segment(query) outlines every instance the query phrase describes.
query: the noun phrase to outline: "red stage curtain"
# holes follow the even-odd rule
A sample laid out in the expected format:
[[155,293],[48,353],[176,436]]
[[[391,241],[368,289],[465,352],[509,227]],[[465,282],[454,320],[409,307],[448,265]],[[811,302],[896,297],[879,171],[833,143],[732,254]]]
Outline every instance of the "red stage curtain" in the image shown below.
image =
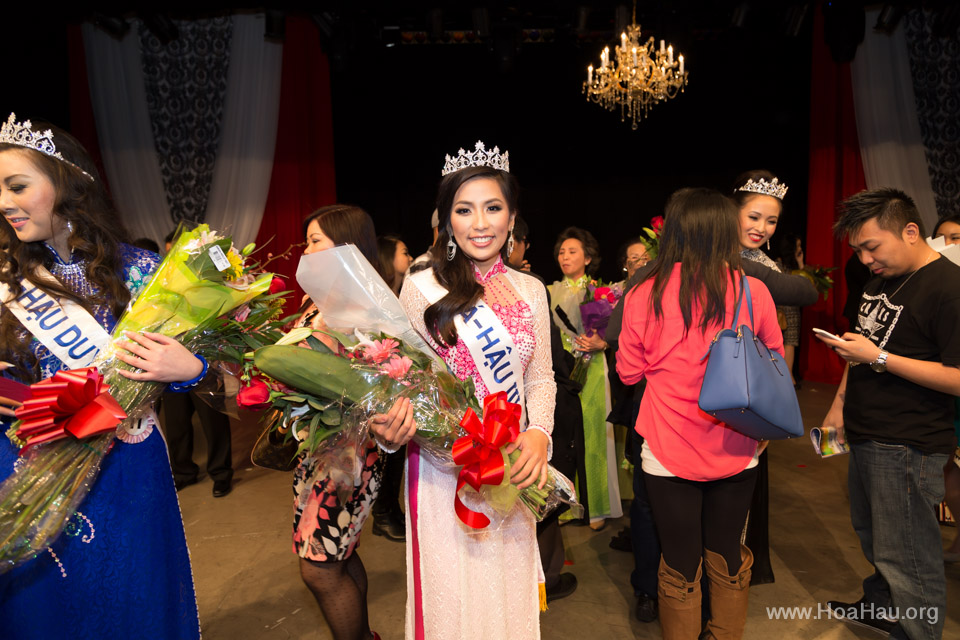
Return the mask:
[[838,267],[832,274],[836,284],[827,299],[803,310],[804,337],[800,356],[801,370],[806,379],[837,384],[843,372],[843,360],[812,336],[812,326],[843,333],[847,328],[842,313],[847,292],[843,277],[843,266],[852,252],[845,238],[837,240],[832,231],[837,202],[865,188],[865,180],[857,135],[849,63],[838,64],[833,61],[825,43],[822,11],[816,11],[813,37],[811,95],[810,164],[808,192],[806,257],[807,263]]
[[[307,17],[287,17],[283,54],[278,129],[271,182],[263,219],[257,237],[257,246],[267,248],[256,255],[263,261],[266,251],[278,255],[303,243],[301,221],[312,210],[336,202],[333,143],[332,108],[330,93],[330,72],[326,55],[322,52],[316,28]],[[270,263],[269,268],[285,277],[290,289],[297,289],[295,301],[298,305],[302,293],[296,285],[295,274],[303,246],[295,247],[285,258]]]

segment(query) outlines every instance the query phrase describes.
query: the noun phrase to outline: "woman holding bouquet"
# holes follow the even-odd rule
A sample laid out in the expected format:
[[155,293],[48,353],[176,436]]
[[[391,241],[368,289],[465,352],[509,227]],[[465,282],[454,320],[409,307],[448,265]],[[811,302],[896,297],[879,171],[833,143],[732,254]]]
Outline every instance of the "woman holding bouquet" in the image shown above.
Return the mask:
[[[510,472],[510,481],[521,488],[546,482],[556,392],[550,347],[549,314],[544,286],[532,276],[506,267],[517,206],[518,186],[498,148],[487,153],[479,142],[476,151],[448,159],[438,194],[439,236],[431,251],[431,268],[406,278],[399,298],[412,324],[460,379],[472,379],[479,402],[491,393],[502,391],[523,408],[519,437],[507,447],[507,452],[521,451]],[[407,465],[407,640],[459,638],[468,640],[539,639],[539,615],[543,584],[534,517],[519,501],[506,515],[497,515],[475,491],[461,490],[461,498],[469,509],[489,516],[491,524],[477,530],[462,523],[454,509],[458,475],[455,469],[443,467],[415,443],[409,443]],[[404,404],[371,423],[381,447],[390,450],[408,442],[416,430]],[[484,352],[484,344],[498,350]]]
[[[362,462],[362,469],[346,502],[342,501],[337,490],[337,483],[320,456],[308,455],[301,460],[294,473],[294,507],[293,550],[300,558],[301,577],[319,604],[335,640],[364,640],[377,637],[369,628],[367,605],[367,575],[363,564],[355,549],[363,526],[377,498],[383,475],[383,463],[373,439],[367,439],[358,455]],[[355,206],[335,204],[324,207],[307,216],[303,224],[306,246],[304,254],[319,252],[341,244],[354,244],[371,264],[380,271],[377,242],[371,218],[365,211]],[[297,325],[322,331],[326,329],[322,314],[314,303],[307,301]],[[332,339],[319,332],[316,337],[333,347]]]
[[587,509],[591,528],[598,531],[605,527],[605,519],[621,517],[622,512],[614,429],[607,419],[611,409],[611,398],[604,352],[608,343],[594,331],[585,331],[580,311],[580,305],[600,261],[599,246],[591,232],[575,227],[569,227],[561,233],[557,240],[554,252],[564,276],[562,281],[554,282],[549,288],[551,299],[554,306],[552,317],[561,332],[565,348],[579,357],[589,358],[586,376],[580,396],[583,413],[585,455],[586,491],[582,485],[578,487],[579,494]]
[[[663,637],[668,640],[695,640],[701,633],[701,577],[705,571],[710,587],[710,616],[705,638],[741,638],[746,618],[752,553],[739,542],[757,475],[759,442],[739,433],[700,410],[697,403],[707,363],[702,359],[718,329],[729,325],[741,284],[736,207],[728,198],[710,189],[681,189],[668,200],[657,262],[643,281],[626,296],[616,369],[626,385],[647,381],[635,429],[644,437],[641,455],[644,478],[662,550],[658,580],[658,604]],[[782,339],[772,298],[761,281],[748,277],[757,337],[770,348],[782,354]],[[745,308],[734,324],[750,321]]]
[[[4,636],[19,638],[199,638],[199,625],[192,577],[179,507],[164,442],[151,412],[138,421],[124,421],[91,491],[48,551],[0,575],[0,615]],[[31,321],[22,301],[42,300],[29,311],[41,315],[40,306],[58,300],[67,319],[89,336],[111,329],[124,308],[148,280],[160,257],[124,243],[123,227],[106,194],[92,161],[78,142],[61,129],[15,122],[13,113],[0,130],[0,204],[5,222],[0,225],[0,282],[8,291],[0,308],[0,346],[5,376],[30,385],[61,370],[88,366],[96,352],[75,347],[61,357],[54,353],[66,339],[55,321]],[[117,356],[142,372],[126,374],[137,380],[166,382],[199,380],[206,365],[175,340],[154,334],[128,335],[131,354]],[[0,447],[0,479],[13,474],[19,449],[4,437]],[[5,403],[0,410],[8,427],[16,403]]]

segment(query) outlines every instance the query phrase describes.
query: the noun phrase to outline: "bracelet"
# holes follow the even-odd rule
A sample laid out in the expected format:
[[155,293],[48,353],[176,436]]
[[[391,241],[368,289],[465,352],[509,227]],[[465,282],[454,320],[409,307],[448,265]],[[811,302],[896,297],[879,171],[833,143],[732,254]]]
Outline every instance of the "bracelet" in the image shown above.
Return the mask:
[[205,376],[210,365],[202,355],[196,354],[195,357],[200,360],[203,366],[202,370],[199,375],[192,379],[186,381],[169,383],[167,390],[168,392],[179,393],[187,392],[197,386]]

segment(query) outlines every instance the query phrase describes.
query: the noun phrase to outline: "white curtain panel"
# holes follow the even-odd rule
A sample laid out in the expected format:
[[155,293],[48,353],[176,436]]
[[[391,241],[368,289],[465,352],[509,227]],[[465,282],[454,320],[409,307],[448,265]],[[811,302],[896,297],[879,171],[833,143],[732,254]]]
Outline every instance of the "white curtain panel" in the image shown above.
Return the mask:
[[917,115],[904,30],[901,24],[890,36],[872,31],[880,10],[867,11],[865,38],[851,66],[856,122],[867,188],[891,187],[901,189],[913,198],[930,233],[937,218],[937,212]]
[[131,238],[148,237],[160,243],[174,227],[165,195],[150,124],[141,64],[138,31],[135,24],[120,41],[85,22],[82,29],[88,72],[91,98],[97,129],[99,143],[112,196]]
[[214,228],[232,233],[236,247],[241,247],[255,239],[261,223],[271,178],[279,111],[282,45],[264,40],[264,19],[262,15],[234,15],[233,30],[220,148],[217,157],[204,221]]

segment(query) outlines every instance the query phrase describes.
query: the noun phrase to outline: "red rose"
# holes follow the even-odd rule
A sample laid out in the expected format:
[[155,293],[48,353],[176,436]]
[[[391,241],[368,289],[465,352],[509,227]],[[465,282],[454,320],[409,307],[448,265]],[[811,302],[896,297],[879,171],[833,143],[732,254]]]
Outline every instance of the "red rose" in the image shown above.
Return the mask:
[[237,395],[236,401],[238,406],[251,410],[255,410],[263,408],[270,404],[270,388],[261,378],[253,378],[245,385],[241,387]]
[[278,277],[274,277],[271,282],[269,289],[269,293],[272,295],[286,290],[287,288],[284,280]]
[[612,292],[609,287],[597,287],[594,291],[594,300],[598,301],[602,299],[608,299]]
[[664,222],[664,218],[661,216],[655,216],[651,221],[651,228],[655,233],[659,234],[662,229]]

